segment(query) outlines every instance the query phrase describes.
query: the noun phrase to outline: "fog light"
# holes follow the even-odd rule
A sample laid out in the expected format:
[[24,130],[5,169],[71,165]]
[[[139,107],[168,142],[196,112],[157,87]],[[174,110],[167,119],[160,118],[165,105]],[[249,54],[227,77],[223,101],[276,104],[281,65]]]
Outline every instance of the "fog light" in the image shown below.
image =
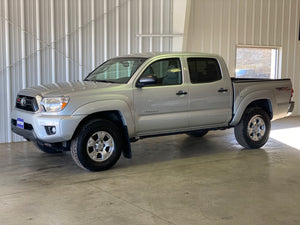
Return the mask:
[[53,135],[56,134],[56,127],[54,126],[45,126],[46,133],[49,135]]

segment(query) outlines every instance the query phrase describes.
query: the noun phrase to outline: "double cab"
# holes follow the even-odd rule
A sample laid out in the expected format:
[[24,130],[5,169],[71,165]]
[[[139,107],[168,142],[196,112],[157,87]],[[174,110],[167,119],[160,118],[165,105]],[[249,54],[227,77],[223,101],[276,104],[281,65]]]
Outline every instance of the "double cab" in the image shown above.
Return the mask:
[[286,116],[293,111],[294,103],[292,99],[293,90],[290,79],[269,80],[265,79],[241,79],[231,78],[224,60],[219,55],[195,53],[149,53],[131,55],[109,59],[94,70],[82,81],[43,85],[22,90],[17,94],[16,103],[11,115],[12,131],[31,141],[41,150],[48,153],[55,153],[70,150],[74,160],[80,167],[93,171],[107,170],[118,161],[122,153],[127,158],[131,158],[131,151],[130,142],[143,138],[170,134],[185,133],[192,136],[201,137],[211,130],[221,129],[234,127],[235,136],[239,144],[246,148],[260,148],[268,141],[271,125],[270,121]]

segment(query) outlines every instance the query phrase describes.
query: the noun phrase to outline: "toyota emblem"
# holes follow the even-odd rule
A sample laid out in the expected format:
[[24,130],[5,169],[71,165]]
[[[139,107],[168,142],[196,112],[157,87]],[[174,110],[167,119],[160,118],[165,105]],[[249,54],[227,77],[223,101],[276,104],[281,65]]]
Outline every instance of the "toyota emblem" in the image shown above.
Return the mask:
[[26,104],[27,102],[25,97],[24,97],[20,99],[22,100],[20,102],[21,106],[24,106],[22,107],[26,106]]

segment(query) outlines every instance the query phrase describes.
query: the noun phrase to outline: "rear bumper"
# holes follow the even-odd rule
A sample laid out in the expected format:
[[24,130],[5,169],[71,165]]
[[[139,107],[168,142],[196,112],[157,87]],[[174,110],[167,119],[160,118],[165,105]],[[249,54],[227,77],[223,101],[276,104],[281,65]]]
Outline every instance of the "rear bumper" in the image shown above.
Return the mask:
[[289,104],[288,113],[292,113],[294,108],[294,102],[289,102]]

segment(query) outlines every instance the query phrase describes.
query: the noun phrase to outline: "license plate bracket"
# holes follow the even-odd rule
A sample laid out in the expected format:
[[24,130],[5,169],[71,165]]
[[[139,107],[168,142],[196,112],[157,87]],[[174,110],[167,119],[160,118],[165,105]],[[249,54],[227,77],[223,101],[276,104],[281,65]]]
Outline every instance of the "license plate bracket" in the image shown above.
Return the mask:
[[24,129],[24,119],[18,118],[17,119],[17,127],[23,129]]

